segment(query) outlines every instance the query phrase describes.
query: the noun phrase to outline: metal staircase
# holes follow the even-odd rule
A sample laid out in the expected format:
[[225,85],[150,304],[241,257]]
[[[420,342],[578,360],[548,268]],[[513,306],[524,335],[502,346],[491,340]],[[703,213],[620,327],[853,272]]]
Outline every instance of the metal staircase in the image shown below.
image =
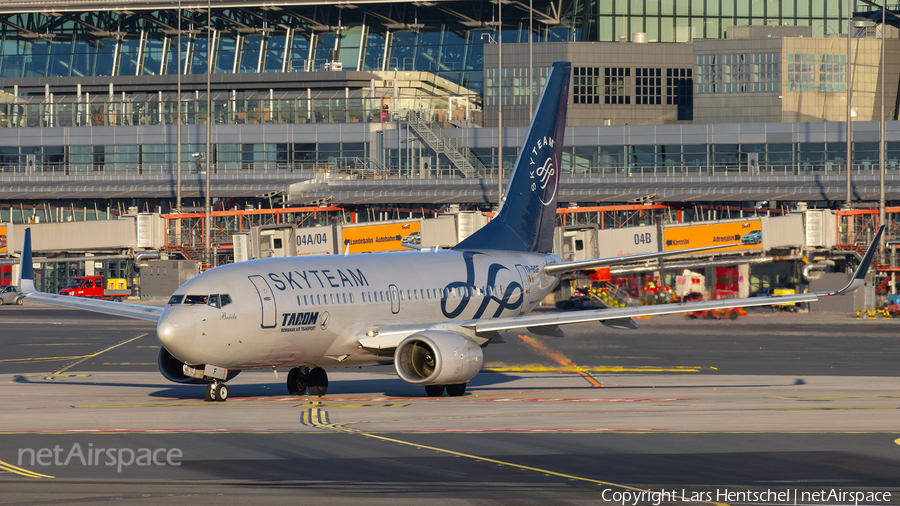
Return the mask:
[[415,114],[411,114],[407,121],[410,127],[422,141],[438,154],[444,154],[465,178],[477,178],[487,176],[487,170],[481,162],[460,140],[451,138],[446,134],[440,126],[433,122],[424,119]]

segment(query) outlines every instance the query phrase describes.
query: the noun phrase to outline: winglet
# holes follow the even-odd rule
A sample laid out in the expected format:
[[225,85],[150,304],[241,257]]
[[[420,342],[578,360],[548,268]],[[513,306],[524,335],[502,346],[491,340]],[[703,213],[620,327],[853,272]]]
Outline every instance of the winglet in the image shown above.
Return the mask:
[[876,233],[872,242],[869,246],[859,265],[853,275],[850,281],[845,287],[838,291],[822,292],[815,294],[820,296],[843,295],[854,291],[860,287],[865,283],[865,278],[875,253],[877,251],[880,240],[886,226],[882,225]]
[[30,228],[26,228],[25,231],[24,241],[20,259],[20,276],[18,284],[18,290],[22,293],[33,293],[37,291],[34,284],[34,276],[32,256],[31,233]]

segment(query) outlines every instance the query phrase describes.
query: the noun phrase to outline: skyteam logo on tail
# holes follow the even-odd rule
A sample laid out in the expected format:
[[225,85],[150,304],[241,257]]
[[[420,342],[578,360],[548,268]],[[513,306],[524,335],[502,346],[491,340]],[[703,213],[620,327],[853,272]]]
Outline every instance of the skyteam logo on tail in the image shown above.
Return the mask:
[[[551,156],[555,141],[552,137],[545,137],[536,141],[531,151],[529,176],[532,180],[531,189],[533,193],[540,188],[541,195],[538,200],[545,206],[550,205],[554,200],[555,194],[557,190],[556,178],[558,177],[558,171]],[[547,157],[541,166],[535,161],[535,157],[540,160],[541,154]],[[548,196],[542,195],[549,184],[553,192]]]

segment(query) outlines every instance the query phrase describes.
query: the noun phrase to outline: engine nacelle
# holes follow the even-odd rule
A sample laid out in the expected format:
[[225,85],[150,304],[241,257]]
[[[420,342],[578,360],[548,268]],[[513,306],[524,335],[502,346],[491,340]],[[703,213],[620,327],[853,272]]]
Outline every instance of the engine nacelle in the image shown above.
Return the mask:
[[398,346],[395,352],[395,368],[400,378],[409,384],[424,385],[458,384],[467,382],[479,372],[483,364],[483,354],[480,346],[472,340],[455,333],[443,331],[426,331],[411,335],[403,340]]

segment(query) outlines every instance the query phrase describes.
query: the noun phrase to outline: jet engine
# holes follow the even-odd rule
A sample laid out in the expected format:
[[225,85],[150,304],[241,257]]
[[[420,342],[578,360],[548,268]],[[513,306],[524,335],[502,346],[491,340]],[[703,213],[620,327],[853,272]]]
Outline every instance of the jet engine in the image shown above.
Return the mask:
[[483,363],[483,354],[481,348],[472,340],[455,333],[443,331],[426,331],[413,334],[401,341],[395,352],[395,368],[400,378],[407,383],[417,385],[436,385],[465,383],[479,372]]

